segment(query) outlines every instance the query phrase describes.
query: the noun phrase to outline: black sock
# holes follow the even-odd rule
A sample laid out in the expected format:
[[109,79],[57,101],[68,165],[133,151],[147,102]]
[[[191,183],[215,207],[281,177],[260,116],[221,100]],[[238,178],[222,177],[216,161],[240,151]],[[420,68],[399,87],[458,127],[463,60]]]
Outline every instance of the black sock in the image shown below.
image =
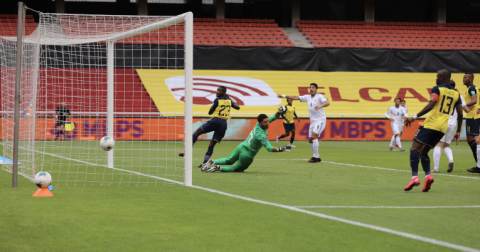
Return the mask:
[[416,150],[412,150],[410,154],[410,163],[412,172],[412,176],[418,176],[418,167],[420,156],[418,151]]
[[475,140],[473,140],[469,142],[469,145],[472,151],[475,161],[476,163],[477,161],[477,153],[476,148],[477,150],[477,145]]
[[423,169],[425,171],[425,175],[429,175],[430,173],[430,160],[428,154],[425,154],[420,157],[420,158]]

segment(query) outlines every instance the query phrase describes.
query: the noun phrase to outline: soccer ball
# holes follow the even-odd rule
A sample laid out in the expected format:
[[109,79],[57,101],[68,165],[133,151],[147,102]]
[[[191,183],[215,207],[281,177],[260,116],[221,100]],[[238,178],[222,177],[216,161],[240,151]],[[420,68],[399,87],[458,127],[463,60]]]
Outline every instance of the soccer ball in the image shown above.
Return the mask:
[[104,136],[100,141],[100,146],[103,150],[108,151],[109,151],[114,148],[115,143],[114,139],[108,136]]
[[51,175],[47,172],[46,172],[43,171],[39,172],[35,175],[34,180],[35,184],[40,188],[46,188],[51,184],[52,180],[52,179]]
[[278,113],[282,114],[282,113],[286,112],[287,109],[286,106],[282,106],[278,107]]

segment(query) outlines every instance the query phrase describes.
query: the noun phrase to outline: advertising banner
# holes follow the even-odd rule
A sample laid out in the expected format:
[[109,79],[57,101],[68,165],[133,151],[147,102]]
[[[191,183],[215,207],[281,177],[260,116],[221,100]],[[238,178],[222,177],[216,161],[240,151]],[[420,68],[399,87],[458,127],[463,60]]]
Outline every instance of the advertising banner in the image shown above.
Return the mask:
[[[319,93],[323,94],[330,101],[331,105],[324,109],[327,117],[385,118],[384,114],[394,103],[395,96],[404,99],[410,115],[417,113],[428,103],[431,90],[436,84],[436,73],[392,73],[370,72],[317,72],[295,71],[241,71],[219,70],[195,70],[193,80],[193,110],[194,116],[205,116],[216,97],[217,86],[225,86],[230,97],[240,105],[241,109],[231,111],[231,116],[256,117],[262,113],[275,113],[279,105],[285,105],[287,100],[278,98],[276,94],[299,96],[309,94],[309,83],[317,83]],[[185,90],[183,72],[178,70],[144,70],[136,69],[143,84],[161,113],[169,112],[165,110],[173,104],[183,105]],[[298,101],[294,101],[298,116],[308,117],[307,105]],[[463,74],[452,74],[452,79],[456,81],[459,92],[463,95],[466,90],[462,80]]]
[[[175,140],[184,140],[184,118],[116,118],[114,124],[114,134],[113,138],[116,140],[148,140],[152,141]],[[327,119],[327,124],[325,129],[318,139],[325,140],[358,141],[368,140],[369,141],[383,141],[390,140],[393,135],[389,119]],[[106,135],[107,129],[106,118],[74,118],[75,129],[67,133],[67,140],[97,140]],[[252,118],[245,118],[243,119],[230,119],[228,122],[228,128],[224,140],[245,140],[258,121]],[[46,129],[36,127],[35,140],[53,140],[56,135],[56,120],[53,118],[37,118],[37,125],[47,125]],[[308,140],[308,134],[310,123],[308,119],[301,119],[300,123],[295,119],[296,129],[295,141],[301,141]],[[268,130],[268,139],[272,141],[285,132],[283,125],[283,121],[279,119],[271,123]],[[409,140],[413,139],[414,134],[423,121],[418,119],[411,127],[405,127],[403,134],[402,139]],[[209,119],[204,118],[195,118],[193,128],[194,131]],[[210,140],[214,132],[202,135],[198,140]],[[20,139],[26,139],[28,135],[25,131],[20,133]],[[20,124],[24,123],[23,121],[32,119],[20,118]],[[14,120],[11,118],[2,118],[2,120]],[[282,140],[290,140],[289,136]],[[0,139],[3,139],[2,135],[0,130]],[[13,136],[13,133],[7,135]]]

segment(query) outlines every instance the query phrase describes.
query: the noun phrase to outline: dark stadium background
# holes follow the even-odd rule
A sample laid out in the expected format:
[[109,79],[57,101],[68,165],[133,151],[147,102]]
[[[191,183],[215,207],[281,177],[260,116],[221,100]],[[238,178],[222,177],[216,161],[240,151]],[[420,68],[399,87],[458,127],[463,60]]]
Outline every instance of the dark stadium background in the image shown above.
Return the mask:
[[[480,0],[315,0],[238,0],[244,3],[226,3],[224,9],[224,18],[240,18],[273,19],[282,27],[292,27],[292,6],[299,6],[300,19],[307,20],[334,20],[365,21],[366,6],[373,6],[374,16],[374,21],[417,22],[437,22],[439,8],[446,11],[446,23],[465,23],[480,22]],[[57,12],[57,5],[63,5],[65,13],[136,15],[140,5],[129,0],[117,0],[113,2],[94,2],[87,0],[64,1],[42,0],[23,0],[24,4],[33,9],[43,12]],[[184,0],[185,4],[148,3],[147,7],[148,15],[175,15],[189,11],[192,11],[197,18],[215,18],[217,14],[217,8],[218,0],[209,0],[214,4],[202,4],[203,0]],[[17,0],[5,0],[1,2],[0,14],[17,14]],[[136,0],[141,2],[146,0]]]

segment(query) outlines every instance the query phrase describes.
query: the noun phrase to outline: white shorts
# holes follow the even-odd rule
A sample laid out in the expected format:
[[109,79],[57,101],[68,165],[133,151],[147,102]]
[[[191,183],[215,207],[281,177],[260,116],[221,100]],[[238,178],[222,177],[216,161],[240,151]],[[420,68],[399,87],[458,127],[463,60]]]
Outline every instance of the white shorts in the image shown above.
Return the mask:
[[447,131],[440,141],[441,142],[443,142],[447,144],[450,144],[453,139],[456,129],[456,125],[450,125],[449,123],[447,130]]
[[309,137],[312,137],[313,132],[314,133],[318,134],[319,137],[323,131],[324,130],[326,125],[326,121],[318,121],[314,123],[312,123],[310,124],[309,133]]
[[404,125],[400,125],[392,123],[391,125],[393,133],[395,134],[393,135],[400,134],[403,132]]

